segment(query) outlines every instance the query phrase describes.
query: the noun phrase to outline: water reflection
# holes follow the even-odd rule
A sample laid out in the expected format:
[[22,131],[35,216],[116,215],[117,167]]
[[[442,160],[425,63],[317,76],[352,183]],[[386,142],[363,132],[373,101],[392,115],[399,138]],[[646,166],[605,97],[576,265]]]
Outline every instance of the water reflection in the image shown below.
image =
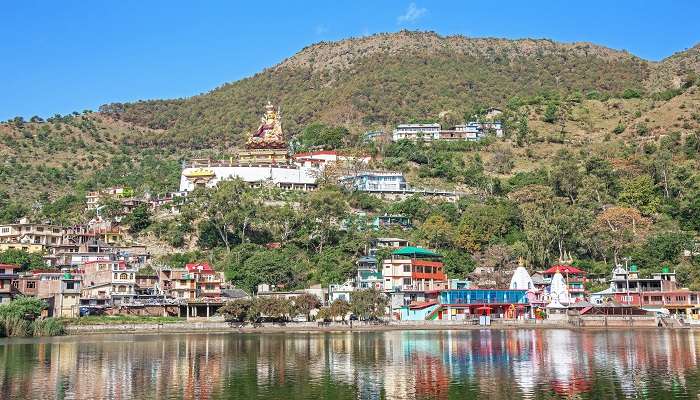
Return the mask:
[[0,342],[0,393],[2,398],[119,399],[150,398],[154,399],[283,398],[289,399],[352,398],[422,399],[475,398],[507,399],[522,398],[695,398],[700,391],[700,374],[698,370],[698,333],[686,331],[593,331],[578,332],[566,330],[475,330],[471,331],[422,331],[366,333],[301,334],[263,334],[121,335],[40,340],[12,340]]

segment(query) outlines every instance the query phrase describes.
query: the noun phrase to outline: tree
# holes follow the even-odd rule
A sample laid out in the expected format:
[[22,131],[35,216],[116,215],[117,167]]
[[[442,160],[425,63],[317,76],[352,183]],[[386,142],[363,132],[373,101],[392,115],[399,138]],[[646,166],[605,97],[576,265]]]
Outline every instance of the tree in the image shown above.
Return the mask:
[[[257,293],[257,286],[261,284],[266,284],[275,285],[281,287],[293,287],[297,282],[297,278],[304,277],[295,273],[293,263],[289,253],[283,249],[275,249],[271,250],[261,249],[248,254],[236,254],[230,251],[226,261],[226,273],[228,278],[232,280],[235,285],[253,293]],[[241,261],[236,259],[242,255],[244,259]],[[250,251],[250,249],[244,249],[243,252]]]
[[126,218],[126,221],[129,226],[129,230],[132,234],[136,234],[140,232],[146,228],[151,225],[151,213],[147,204],[141,204],[136,207],[133,210]]
[[311,237],[317,244],[317,251],[321,252],[324,246],[338,227],[340,222],[346,214],[348,210],[348,205],[341,191],[334,187],[327,187],[310,194],[305,206],[305,211],[310,225]]
[[332,127],[319,123],[314,123],[307,126],[301,133],[301,143],[306,148],[317,147],[321,147],[325,150],[331,150],[343,147],[343,140],[351,134],[345,127]]
[[591,234],[594,238],[597,247],[606,251],[612,254],[615,265],[619,264],[621,254],[626,251],[632,246],[634,242],[644,238],[651,223],[649,219],[645,217],[636,209],[627,207],[611,207],[598,214],[591,228]]
[[0,263],[18,265],[22,271],[37,269],[47,268],[46,264],[44,261],[41,253],[30,253],[26,251],[18,249],[7,249],[7,250],[0,252]]
[[365,320],[369,319],[378,318],[385,315],[388,304],[388,298],[382,293],[375,289],[368,289],[364,290],[357,290],[352,293],[350,305],[350,311],[361,320]]
[[512,204],[506,201],[492,201],[487,203],[471,203],[465,209],[457,229],[456,242],[458,246],[469,251],[478,251],[488,243],[498,238],[502,238],[515,226],[519,224],[519,213],[516,207]]
[[555,103],[551,102],[549,102],[546,107],[543,118],[543,121],[549,123],[553,123],[557,121],[558,117],[558,107]]
[[325,285],[343,282],[352,276],[354,269],[354,265],[351,261],[351,256],[344,253],[342,249],[337,247],[329,247],[322,250],[313,260],[316,265],[317,279],[321,284]]
[[304,315],[307,321],[311,320],[310,319],[310,314],[312,310],[317,309],[321,306],[321,302],[318,297],[312,294],[308,293],[304,293],[297,296],[292,299],[297,312]]
[[231,235],[237,236],[241,242],[245,242],[246,233],[254,222],[261,205],[261,201],[245,182],[239,179],[220,182],[214,189],[206,190],[195,195],[199,208],[204,211],[208,221],[215,230],[229,252],[231,247]]
[[433,214],[421,225],[418,231],[418,237],[427,243],[429,247],[438,248],[443,248],[450,247],[453,242],[455,233],[452,225],[441,215],[437,214]]
[[461,250],[445,249],[440,252],[443,256],[444,272],[450,279],[454,278],[461,279],[467,278],[468,274],[472,272],[476,266],[474,261],[470,254]]
[[619,195],[619,202],[623,205],[636,208],[646,216],[655,215],[661,206],[661,200],[656,192],[656,189],[653,180],[648,175],[641,175],[623,182],[622,189]]
[[579,169],[579,164],[572,154],[565,150],[558,153],[555,159],[555,166],[552,172],[552,184],[557,195],[567,197],[571,203],[575,203],[581,183],[582,179]]
[[346,316],[351,310],[351,305],[346,301],[341,299],[337,299],[331,303],[330,308],[330,314],[333,318],[340,317],[344,321]]
[[226,321],[231,321],[242,322],[249,319],[253,301],[249,299],[238,299],[229,301],[219,308],[217,312],[218,314],[223,315]]

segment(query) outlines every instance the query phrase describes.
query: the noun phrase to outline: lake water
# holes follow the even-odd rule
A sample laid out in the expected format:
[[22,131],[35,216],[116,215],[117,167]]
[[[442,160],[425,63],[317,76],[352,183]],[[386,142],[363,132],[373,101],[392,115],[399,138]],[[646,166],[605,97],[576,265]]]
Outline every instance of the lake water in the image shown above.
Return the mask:
[[557,398],[612,399],[638,398],[647,399],[700,399],[700,332],[684,330],[594,331],[549,330],[473,330],[469,331],[413,331],[271,334],[110,335],[39,339],[4,339],[0,341],[0,398],[73,399],[371,399],[546,399]]

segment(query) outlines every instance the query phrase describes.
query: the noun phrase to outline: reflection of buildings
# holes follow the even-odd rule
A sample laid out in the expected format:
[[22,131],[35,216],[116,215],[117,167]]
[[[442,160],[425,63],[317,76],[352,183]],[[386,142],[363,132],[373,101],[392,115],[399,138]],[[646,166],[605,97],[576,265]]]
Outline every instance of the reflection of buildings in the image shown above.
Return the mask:
[[222,398],[329,398],[339,397],[403,399],[441,398],[548,398],[555,394],[564,398],[591,397],[635,397],[642,393],[664,398],[693,396],[700,387],[697,356],[700,346],[694,333],[682,330],[597,332],[588,330],[503,330],[347,332],[323,334],[243,334],[131,335],[34,341],[21,343],[7,342],[0,347],[0,391],[4,398],[79,398],[102,399],[163,398],[205,399]]

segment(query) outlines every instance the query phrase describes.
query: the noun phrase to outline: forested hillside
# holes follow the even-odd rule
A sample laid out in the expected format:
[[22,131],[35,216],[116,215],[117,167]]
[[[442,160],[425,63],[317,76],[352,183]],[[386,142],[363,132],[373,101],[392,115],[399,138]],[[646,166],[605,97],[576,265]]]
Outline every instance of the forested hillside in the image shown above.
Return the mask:
[[[99,111],[27,121],[17,118],[0,125],[2,164],[0,168],[0,220],[9,221],[24,215],[66,223],[81,220],[84,191],[125,184],[140,193],[157,193],[177,189],[181,161],[191,156],[221,156],[232,153],[257,122],[262,105],[268,100],[281,105],[286,134],[303,145],[373,154],[373,167],[404,171],[413,186],[453,189],[468,193],[457,205],[412,198],[402,202],[386,202],[329,187],[311,196],[249,192],[238,187],[196,198],[179,217],[155,220],[139,232],[141,240],[164,245],[173,262],[207,257],[245,286],[256,282],[262,264],[277,267],[266,271],[288,286],[337,281],[352,271],[351,258],[360,254],[368,237],[377,234],[401,235],[446,254],[448,270],[456,276],[466,275],[476,264],[508,269],[522,255],[533,269],[569,257],[588,270],[604,274],[612,263],[631,256],[647,272],[665,263],[678,268],[683,283],[700,287],[697,258],[683,256],[684,249],[692,253],[700,228],[700,102],[698,46],[657,63],[589,43],[563,44],[545,40],[510,40],[442,37],[432,33],[401,32],[312,45],[272,68],[193,98],[104,105]],[[363,143],[359,138],[366,129],[391,130],[396,122],[437,121],[448,127],[491,106],[502,107],[506,136],[475,143],[420,145],[409,143]],[[407,232],[341,231],[335,223],[359,213],[401,213],[411,216],[417,229]],[[242,231],[235,221],[220,221],[221,215],[248,220]],[[268,242],[283,242],[283,249],[266,249]],[[288,259],[297,260],[292,271]]]

